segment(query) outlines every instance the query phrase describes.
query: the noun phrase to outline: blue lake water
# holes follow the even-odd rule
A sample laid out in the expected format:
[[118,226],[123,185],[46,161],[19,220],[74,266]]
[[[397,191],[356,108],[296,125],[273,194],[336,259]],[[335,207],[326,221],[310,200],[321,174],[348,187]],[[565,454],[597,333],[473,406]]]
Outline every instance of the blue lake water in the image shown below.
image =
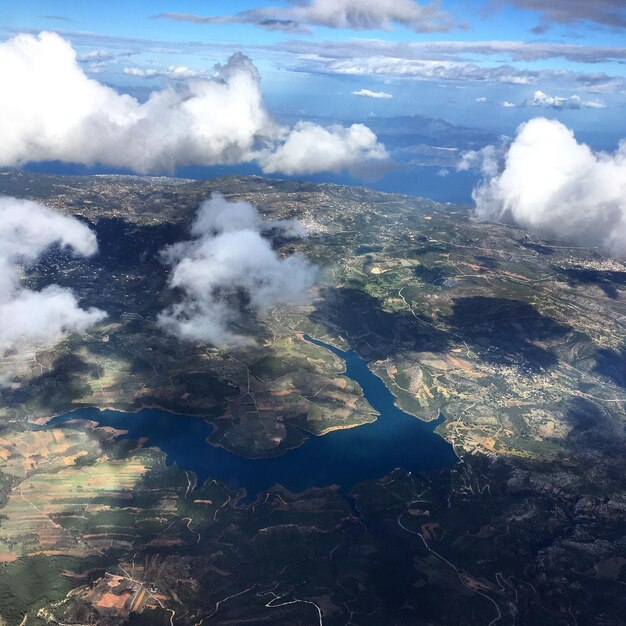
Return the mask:
[[382,477],[398,467],[414,472],[438,468],[454,463],[457,459],[451,445],[433,431],[443,418],[433,422],[424,422],[398,408],[394,403],[394,398],[381,379],[374,375],[363,360],[353,351],[344,351],[305,335],[308,341],[331,351],[346,362],[345,375],[359,383],[370,405],[381,414],[375,422],[349,429],[334,431],[322,436],[312,436],[300,446],[279,457],[264,459],[248,459],[206,443],[213,427],[202,418],[175,414],[158,409],[145,409],[135,414],[92,408],[82,408],[54,418],[43,427],[72,426],[71,421],[79,419],[93,420],[100,425],[129,431],[120,438],[136,440],[146,436],[149,445],[157,447],[166,454],[167,463],[195,473],[200,484],[209,478],[218,479],[232,488],[246,488],[246,501],[251,501],[261,492],[278,483],[293,492],[299,492],[312,487],[320,487],[337,484],[345,494],[357,483]]

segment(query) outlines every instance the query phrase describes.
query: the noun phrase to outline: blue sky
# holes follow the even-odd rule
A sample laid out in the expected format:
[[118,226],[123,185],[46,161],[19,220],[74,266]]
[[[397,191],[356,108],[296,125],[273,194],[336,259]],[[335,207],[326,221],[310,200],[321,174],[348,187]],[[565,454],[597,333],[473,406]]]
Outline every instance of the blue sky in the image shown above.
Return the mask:
[[[477,125],[501,132],[511,132],[522,121],[538,115],[557,116],[578,132],[616,139],[626,135],[626,11],[621,0],[594,0],[587,9],[566,0],[492,0],[469,2],[443,0],[439,8],[448,22],[437,32],[393,17],[385,28],[354,22],[337,26],[316,18],[313,4],[333,6],[323,0],[304,0],[298,5],[287,2],[232,0],[227,2],[158,0],[127,2],[84,3],[73,0],[23,0],[19,3],[0,1],[0,36],[5,39],[24,31],[55,30],[71,41],[81,57],[85,71],[96,79],[141,96],[173,79],[174,70],[210,76],[213,66],[239,49],[252,58],[262,75],[265,100],[276,114],[334,117],[350,121],[369,117],[415,114],[439,116],[456,123]],[[269,15],[273,20],[296,22],[298,31],[270,30],[258,24]],[[392,96],[384,98],[351,95],[363,89]],[[359,6],[359,0],[347,0],[334,5]],[[395,3],[379,0],[381,11]],[[533,97],[537,90],[547,96],[539,101]],[[548,14],[533,8],[546,6]],[[414,0],[402,0],[408,7]]]

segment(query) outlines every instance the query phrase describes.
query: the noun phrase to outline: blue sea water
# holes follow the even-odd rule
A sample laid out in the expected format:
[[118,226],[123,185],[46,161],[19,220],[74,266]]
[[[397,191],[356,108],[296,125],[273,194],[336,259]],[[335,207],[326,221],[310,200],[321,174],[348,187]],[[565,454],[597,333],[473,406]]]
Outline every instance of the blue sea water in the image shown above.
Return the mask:
[[[296,180],[317,183],[332,183],[344,185],[361,186],[377,191],[430,198],[440,202],[456,204],[473,204],[471,193],[478,179],[473,171],[457,171],[453,169],[446,170],[447,174],[442,176],[442,167],[403,165],[388,172],[379,178],[366,180],[353,177],[346,173],[330,173],[289,177],[283,175],[274,177],[286,180]],[[90,167],[78,164],[58,162],[30,163],[22,169],[29,172],[45,174],[82,176],[102,174],[135,174],[129,170],[99,166]],[[180,168],[173,172],[163,174],[173,176],[201,180],[231,175],[264,175],[258,166],[245,164],[234,166],[189,166]]]

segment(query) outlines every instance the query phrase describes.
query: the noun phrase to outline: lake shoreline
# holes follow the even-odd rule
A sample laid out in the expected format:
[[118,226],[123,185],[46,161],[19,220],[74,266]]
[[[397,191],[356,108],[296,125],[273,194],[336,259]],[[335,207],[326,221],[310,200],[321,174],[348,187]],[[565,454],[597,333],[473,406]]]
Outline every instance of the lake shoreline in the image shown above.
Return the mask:
[[142,440],[145,446],[164,452],[166,465],[176,465],[180,470],[194,472],[198,486],[210,479],[218,480],[234,491],[246,490],[241,502],[248,504],[256,500],[258,495],[277,485],[293,494],[301,493],[311,489],[334,486],[347,495],[357,483],[381,478],[399,468],[414,474],[453,465],[460,460],[452,445],[434,431],[445,419],[441,413],[437,419],[426,422],[400,409],[396,404],[396,400],[383,381],[370,370],[367,363],[352,350],[345,351],[303,334],[304,339],[331,351],[345,362],[345,375],[361,387],[364,396],[378,416],[375,420],[348,428],[339,428],[322,435],[311,434],[303,443],[278,456],[253,458],[243,456],[208,441],[215,427],[206,415],[189,415],[171,412],[159,407],[144,407],[133,412],[83,407],[50,419],[38,429],[54,428],[76,420],[85,420],[123,432],[116,440]]

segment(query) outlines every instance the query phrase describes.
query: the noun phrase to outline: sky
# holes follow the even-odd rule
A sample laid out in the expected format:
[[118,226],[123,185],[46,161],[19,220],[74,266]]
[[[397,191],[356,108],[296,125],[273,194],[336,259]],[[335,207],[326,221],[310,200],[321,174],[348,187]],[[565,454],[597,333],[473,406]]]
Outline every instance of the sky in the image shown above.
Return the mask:
[[23,0],[19,3],[0,1],[0,38],[7,40],[19,33],[56,32],[71,43],[87,76],[144,99],[151,91],[193,76],[213,76],[215,66],[239,50],[251,58],[261,75],[264,101],[272,114],[357,121],[367,118],[415,114],[441,117],[453,123],[476,126],[511,135],[519,124],[540,114],[556,118],[600,147],[609,147],[626,134],[626,4],[621,0],[574,1],[570,0],[478,0],[471,2],[444,0],[439,4],[419,4],[413,0],[303,0],[299,2],[260,0],[201,1],[141,0],[130,2],[79,3],[74,0]]

